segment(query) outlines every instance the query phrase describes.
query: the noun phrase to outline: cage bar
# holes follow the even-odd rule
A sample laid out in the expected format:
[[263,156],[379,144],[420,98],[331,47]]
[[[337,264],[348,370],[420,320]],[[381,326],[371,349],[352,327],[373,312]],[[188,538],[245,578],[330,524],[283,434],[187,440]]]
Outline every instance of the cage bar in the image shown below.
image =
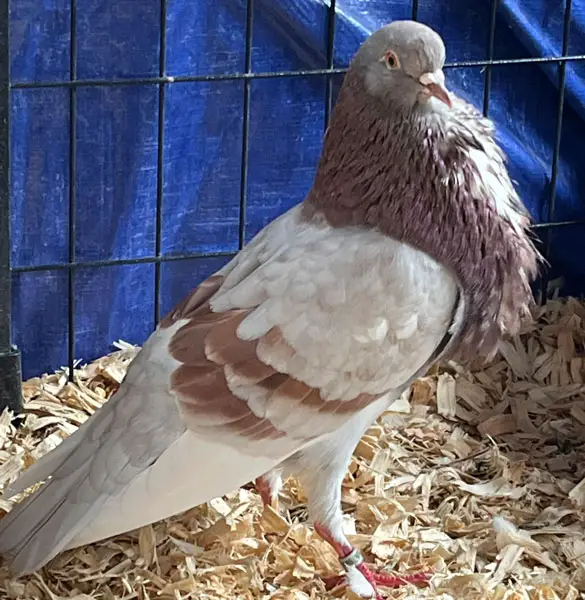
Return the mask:
[[[75,362],[75,273],[73,267],[76,260],[76,224],[77,164],[77,86],[71,85],[69,97],[70,107],[69,132],[69,208],[68,231],[69,256],[68,275],[68,348],[67,352],[69,381],[73,381],[73,377]],[[77,78],[76,0],[71,0],[70,11],[70,72],[69,77],[72,84]]]
[[[12,269],[13,273],[32,272],[57,271],[67,269],[98,268],[98,267],[119,266],[146,264],[154,264],[168,262],[182,261],[205,258],[234,257],[234,252],[223,251],[210,253],[198,252],[156,257],[156,256],[121,259],[109,259],[71,263],[61,263],[17,266]],[[563,228],[571,226],[585,225],[585,220],[570,220],[567,221],[536,223],[531,226],[535,229],[548,229]]]
[[490,19],[486,54],[486,58],[489,63],[485,68],[484,87],[483,113],[487,118],[489,111],[489,103],[491,90],[492,76],[492,66],[494,54],[497,10],[499,4],[499,0],[491,0],[490,13]]
[[[161,0],[160,13],[159,63],[159,77],[164,80],[158,84],[158,123],[157,146],[157,185],[155,239],[155,258],[160,259],[162,251],[162,218],[164,187],[164,155],[165,121],[166,75],[166,25],[167,5],[166,0]],[[155,261],[154,288],[154,325],[157,327],[160,317],[161,272],[161,260]]]
[[[551,164],[550,187],[550,193],[547,216],[547,221],[552,222],[555,216],[556,208],[556,191],[560,153],[562,137],[563,115],[565,99],[566,79],[566,62],[559,61],[558,66],[558,85],[557,110],[555,128],[555,139],[553,149],[553,154]],[[562,42],[561,57],[568,55],[572,0],[566,0],[563,27],[563,37]],[[544,246],[543,255],[549,261],[552,248],[552,234],[550,229],[546,229],[543,242]],[[546,290],[547,281],[543,281]]]
[[[325,68],[321,69],[269,72],[257,72],[202,75],[173,76],[173,83],[182,83],[266,79],[318,76],[325,76],[330,73],[343,75],[347,72],[346,68],[339,67],[331,69]],[[168,82],[167,77],[156,77],[105,79],[82,79],[70,81],[15,82],[10,86],[14,89],[43,88],[82,87],[97,87],[124,86],[157,84]],[[556,57],[529,57],[514,59],[505,59],[465,61],[446,63],[444,68],[484,68],[488,66],[534,64],[563,63],[585,60],[585,54]]]
[[0,352],[9,350],[11,342],[10,302],[10,245],[9,241],[10,227],[10,166],[7,158],[9,154],[9,117],[10,107],[9,74],[8,23],[7,17],[8,11],[8,0],[0,0],[0,161],[0,285]]
[[240,250],[245,244],[246,220],[247,194],[248,170],[249,136],[251,85],[250,77],[252,69],[252,54],[253,22],[254,0],[247,0],[246,11],[245,46],[245,73],[248,77],[244,78],[243,107],[242,141],[241,162],[240,194],[239,217],[239,233],[238,246]]
[[11,254],[10,231],[10,91],[9,16],[9,0],[0,0],[0,413],[7,408],[16,413],[20,413],[22,409],[20,353],[12,344],[11,319],[11,273],[10,264]]
[[328,12],[327,48],[327,66],[328,74],[326,78],[325,110],[324,119],[326,129],[328,125],[332,110],[333,75],[335,44],[336,8],[336,0],[330,0]]

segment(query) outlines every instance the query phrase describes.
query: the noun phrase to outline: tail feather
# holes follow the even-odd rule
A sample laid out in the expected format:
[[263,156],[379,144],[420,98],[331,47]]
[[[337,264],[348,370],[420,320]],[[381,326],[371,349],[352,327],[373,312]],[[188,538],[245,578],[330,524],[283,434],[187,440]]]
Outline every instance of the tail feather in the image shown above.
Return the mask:
[[71,450],[71,443],[68,443],[71,438],[65,440],[58,446],[50,452],[46,454],[38,460],[25,471],[12,483],[3,490],[3,497],[10,498],[21,493],[36,484],[49,478],[55,471],[61,467],[69,455]]
[[[6,557],[16,574],[31,573],[44,565],[62,551],[74,547],[87,538],[86,530],[94,530],[92,541],[109,537],[111,517],[117,518],[116,512],[102,515],[104,506],[108,501],[116,508],[116,501],[139,475],[147,471],[171,445],[185,433],[185,427],[173,396],[168,389],[168,378],[176,365],[168,353],[167,347],[174,328],[156,331],[145,343],[142,350],[132,362],[118,391],[72,435],[28,470],[8,488],[4,495],[14,496],[40,481],[45,482],[35,493],[14,506],[10,513],[0,519],[0,555]],[[144,497],[127,509],[131,515],[140,511]],[[115,533],[131,529],[127,520],[120,523]],[[140,526],[147,523],[135,518]]]
[[[85,463],[87,459],[91,457],[96,446],[87,448],[88,434],[91,430],[91,441],[98,439],[101,432],[110,425],[113,419],[112,411],[108,411],[101,409],[84,422],[74,433],[64,440],[54,449],[43,456],[32,465],[13,482],[3,490],[3,496],[9,498],[21,493],[30,487],[54,475],[58,475],[64,465],[68,463],[66,468],[70,469],[75,455],[77,464]],[[126,391],[121,389],[116,396],[122,396]],[[76,452],[85,442],[85,446],[78,455]],[[113,399],[109,401],[114,405]]]
[[17,575],[29,574],[41,567],[67,547],[70,541],[88,524],[106,499],[91,489],[91,484],[87,476],[87,469],[81,467],[63,479],[50,480],[34,494],[16,505],[0,522],[0,554],[11,560],[13,572]]
[[[13,572],[18,575],[28,574],[43,566],[58,554],[69,547],[72,540],[96,517],[108,496],[119,491],[139,472],[148,466],[148,461],[138,459],[131,464],[131,457],[126,453],[127,445],[119,441],[127,429],[125,420],[117,418],[116,405],[121,409],[120,401],[126,394],[127,390],[124,386],[108,404],[89,419],[73,434],[27,470],[6,490],[5,495],[12,496],[41,481],[46,481],[34,494],[15,505],[10,512],[0,520],[0,555],[5,556],[11,563]],[[164,436],[160,436],[162,448],[166,443]],[[171,426],[170,435],[175,435]],[[139,447],[141,439],[135,442]]]
[[[271,469],[293,452],[296,447],[284,447],[272,457],[246,455],[239,450],[211,440],[200,438],[192,432],[187,432],[174,441],[147,469],[116,460],[114,469],[99,454],[113,447],[101,446],[92,461],[76,461],[84,449],[78,447],[61,468],[62,474],[58,473],[31,496],[15,506],[11,512],[0,520],[0,554],[8,558],[15,573],[19,575],[31,573],[43,566],[62,551],[111,537],[178,514],[214,497],[220,496],[252,480]],[[103,479],[108,472],[111,478]]]

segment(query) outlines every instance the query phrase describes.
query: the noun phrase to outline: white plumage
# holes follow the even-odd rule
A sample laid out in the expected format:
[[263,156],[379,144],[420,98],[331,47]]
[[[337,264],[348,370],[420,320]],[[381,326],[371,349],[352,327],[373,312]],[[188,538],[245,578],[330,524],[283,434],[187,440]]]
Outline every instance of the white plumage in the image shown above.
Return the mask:
[[[267,472],[297,450],[310,446],[318,436],[341,435],[349,454],[368,425],[393,399],[385,397],[360,413],[320,412],[304,405],[292,406],[287,396],[268,396],[265,390],[235,376],[228,378],[230,390],[255,413],[288,435],[278,440],[251,440],[222,431],[212,440],[189,429],[190,421],[199,419],[197,413],[182,418],[175,394],[170,391],[169,379],[179,363],[168,353],[168,343],[185,322],[180,321],[169,328],[156,330],[133,362],[118,393],[74,434],[30,469],[7,491],[13,494],[52,474],[52,481],[0,522],[0,552],[15,554],[14,567],[20,573],[36,569],[60,551],[127,531],[172,515],[227,492]],[[236,330],[242,339],[259,340],[274,326],[280,327],[291,352],[258,345],[258,357],[266,364],[320,390],[327,399],[349,400],[361,393],[380,394],[405,384],[426,362],[451,323],[457,288],[453,277],[425,254],[373,231],[338,231],[322,223],[312,224],[300,221],[298,206],[270,225],[219,273],[226,278],[210,302],[214,313],[244,308],[253,309]],[[342,290],[346,300],[340,303],[327,300]],[[352,430],[355,443],[349,446],[343,428]],[[305,292],[300,296],[292,291],[305,283]],[[342,459],[339,470],[341,478],[346,463]],[[324,461],[320,450],[314,458]]]

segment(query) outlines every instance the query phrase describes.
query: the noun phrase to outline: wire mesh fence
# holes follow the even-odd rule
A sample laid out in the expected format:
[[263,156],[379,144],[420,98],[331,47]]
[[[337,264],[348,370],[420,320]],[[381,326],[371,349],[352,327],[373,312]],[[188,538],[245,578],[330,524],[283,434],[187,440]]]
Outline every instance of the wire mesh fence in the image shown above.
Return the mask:
[[[324,119],[326,125],[334,99],[334,79],[342,76],[346,69],[335,66],[334,55],[336,28],[336,0],[330,0],[328,7],[326,55],[326,67],[308,70],[257,72],[252,67],[254,0],[246,0],[244,68],[241,72],[174,76],[167,75],[167,1],[161,0],[158,75],[149,77],[89,79],[78,78],[77,0],[71,0],[70,20],[69,79],[62,81],[25,81],[11,82],[9,71],[9,0],[0,0],[0,405],[18,406],[20,372],[18,368],[18,352],[12,347],[11,328],[11,299],[10,294],[12,274],[40,271],[66,271],[68,296],[68,368],[71,377],[76,356],[75,280],[78,270],[110,266],[154,264],[154,323],[161,317],[161,267],[164,262],[189,260],[193,258],[231,256],[230,252],[197,252],[165,255],[162,246],[165,125],[165,99],[169,87],[191,82],[210,82],[232,80],[243,80],[243,127],[242,131],[238,247],[242,247],[246,239],[246,210],[248,182],[251,81],[263,79],[306,77],[325,77]],[[158,93],[157,169],[154,253],[149,256],[96,260],[79,260],[76,251],[76,220],[77,184],[76,171],[77,159],[78,93],[81,88],[156,85]],[[10,202],[9,123],[11,90],[31,88],[66,88],[69,95],[69,180],[68,261],[56,264],[10,265],[11,252],[10,235]],[[585,223],[582,219],[555,221],[556,186],[560,154],[567,65],[573,61],[585,61],[585,54],[569,54],[569,33],[571,21],[572,0],[565,0],[561,55],[505,59],[495,59],[497,0],[491,0],[484,60],[462,61],[446,64],[447,69],[472,68],[482,69],[484,78],[483,111],[489,116],[493,68],[506,65],[557,64],[558,96],[555,118],[555,136],[550,167],[550,196],[547,203],[547,219],[535,225],[542,241],[545,257],[550,254],[552,230]],[[419,14],[419,1],[413,0],[411,17],[417,21]]]

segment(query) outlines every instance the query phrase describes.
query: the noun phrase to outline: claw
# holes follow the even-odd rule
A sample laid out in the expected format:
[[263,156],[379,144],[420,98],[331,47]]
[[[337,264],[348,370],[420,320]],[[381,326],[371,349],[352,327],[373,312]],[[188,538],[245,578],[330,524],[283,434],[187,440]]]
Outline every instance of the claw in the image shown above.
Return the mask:
[[[420,584],[428,582],[431,574],[427,572],[399,575],[393,575],[381,572],[377,572],[371,569],[365,565],[358,568],[363,575],[376,591],[376,600],[380,600],[382,597],[376,588],[377,586],[394,589],[410,584]],[[327,590],[329,591],[342,585],[347,585],[347,577],[342,575],[324,578],[322,579]]]
[[[365,564],[361,573],[373,584],[388,588],[396,588],[410,584],[417,584],[428,583],[431,574],[428,572],[419,572],[410,574],[398,575],[392,575],[387,573],[372,571]],[[367,571],[368,575],[363,571]]]

